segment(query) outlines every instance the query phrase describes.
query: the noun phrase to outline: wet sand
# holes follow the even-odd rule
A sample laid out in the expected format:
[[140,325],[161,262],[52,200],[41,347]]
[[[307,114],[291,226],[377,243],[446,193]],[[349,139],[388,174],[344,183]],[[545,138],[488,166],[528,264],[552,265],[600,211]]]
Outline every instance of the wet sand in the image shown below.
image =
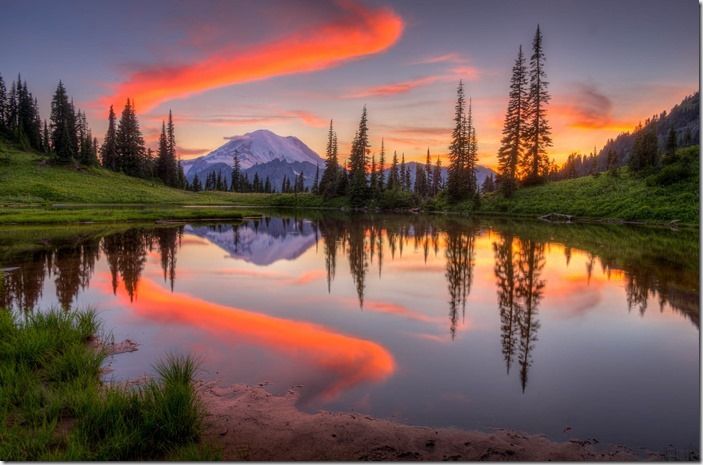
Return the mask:
[[503,461],[621,461],[642,459],[623,446],[604,446],[588,440],[580,441],[556,442],[540,435],[531,435],[505,430],[489,432],[467,431],[450,428],[435,428],[406,425],[355,413],[325,412],[311,414],[298,410],[295,405],[299,393],[292,389],[282,396],[272,395],[262,387],[239,385],[223,387],[200,381],[196,386],[207,413],[204,422],[204,441],[222,447],[224,460],[320,461],[325,460],[350,461],[365,460],[432,461],[455,460],[471,461],[480,460]]

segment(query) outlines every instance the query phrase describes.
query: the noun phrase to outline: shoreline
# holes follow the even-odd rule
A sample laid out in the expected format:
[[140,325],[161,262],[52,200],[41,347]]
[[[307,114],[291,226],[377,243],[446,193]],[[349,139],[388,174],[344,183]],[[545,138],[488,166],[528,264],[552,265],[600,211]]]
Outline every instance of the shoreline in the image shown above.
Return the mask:
[[370,460],[421,461],[473,461],[478,460],[503,461],[623,461],[661,459],[661,455],[652,453],[644,457],[623,446],[617,445],[603,445],[592,439],[558,442],[544,436],[500,429],[490,432],[408,425],[352,412],[329,412],[305,413],[295,406],[299,393],[293,389],[280,396],[273,395],[263,388],[239,384],[223,387],[214,382],[196,381],[196,389],[206,412],[202,440],[222,450],[224,460],[287,461],[319,461],[328,460],[347,461]]
[[[257,210],[281,210],[347,213],[414,215],[420,214],[486,218],[498,218],[512,220],[540,221],[551,224],[592,224],[655,227],[675,230],[682,228],[699,228],[701,224],[681,222],[677,220],[667,221],[643,220],[625,220],[617,218],[583,217],[571,215],[568,221],[551,221],[545,218],[551,216],[561,216],[557,211],[544,214],[515,214],[485,211],[474,212],[455,210],[428,210],[406,209],[376,210],[367,209],[355,210],[342,207],[308,206],[247,205],[225,204],[187,204],[177,205],[155,204],[72,204],[62,203],[49,206],[9,206],[0,217],[0,226],[31,225],[104,224],[131,222],[142,222],[167,223],[171,222],[239,220],[258,215]],[[233,214],[227,210],[243,210]]]

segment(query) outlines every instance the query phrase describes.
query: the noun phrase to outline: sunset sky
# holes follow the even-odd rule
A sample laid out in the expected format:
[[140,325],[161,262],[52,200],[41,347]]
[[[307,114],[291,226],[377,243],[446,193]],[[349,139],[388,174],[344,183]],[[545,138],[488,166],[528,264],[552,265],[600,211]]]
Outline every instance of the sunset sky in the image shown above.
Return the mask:
[[493,1],[359,1],[208,1],[39,2],[35,0],[3,4],[0,73],[8,84],[20,73],[39,100],[43,117],[48,115],[50,96],[60,78],[79,107],[86,110],[95,135],[100,139],[105,132],[107,109],[112,103],[119,113],[127,97],[134,97],[147,143],[154,145],[162,120],[171,108],[175,115],[178,142],[183,159],[204,154],[225,142],[224,138],[266,127],[281,135],[295,135],[323,156],[327,124],[333,118],[345,156],[364,103],[368,107],[372,150],[377,151],[384,136],[387,150],[404,152],[409,159],[422,159],[428,146],[433,154],[447,154],[457,81],[463,78],[473,102],[481,163],[494,167],[507,99],[510,71],[520,43],[528,52],[537,23],[542,27],[552,101],[548,115],[553,128],[554,146],[549,155],[561,162],[571,151],[587,152],[640,121],[673,105],[698,88],[698,3],[694,0]]

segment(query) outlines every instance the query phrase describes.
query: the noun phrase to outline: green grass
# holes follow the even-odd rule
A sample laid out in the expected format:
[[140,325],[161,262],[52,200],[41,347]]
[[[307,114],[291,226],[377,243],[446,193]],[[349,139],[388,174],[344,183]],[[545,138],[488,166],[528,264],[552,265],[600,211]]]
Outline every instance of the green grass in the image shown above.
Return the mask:
[[0,207],[63,204],[125,204],[142,205],[146,204],[159,205],[226,205],[290,207],[322,207],[325,203],[322,198],[309,194],[280,194],[205,192],[196,193],[167,187],[156,180],[145,180],[131,177],[97,167],[88,168],[71,165],[57,165],[50,162],[49,158],[41,154],[24,151],[0,138]]
[[554,212],[572,215],[582,218],[618,219],[627,221],[664,222],[676,220],[693,225],[699,223],[699,150],[697,146],[679,151],[679,160],[648,176],[634,175],[626,168],[620,168],[615,176],[606,173],[550,183],[540,186],[519,189],[512,198],[506,199],[500,194],[489,195],[482,199],[480,211],[484,213],[494,213],[512,216],[536,216]]
[[0,382],[0,459],[16,461],[37,460],[155,460],[162,459],[198,460],[217,458],[216,450],[199,443],[202,410],[192,383],[196,365],[189,357],[170,356],[156,368],[160,380],[153,380],[140,387],[102,386],[99,380],[100,368],[105,354],[88,346],[88,342],[100,329],[93,312],[59,312],[17,314],[3,310],[0,314]]

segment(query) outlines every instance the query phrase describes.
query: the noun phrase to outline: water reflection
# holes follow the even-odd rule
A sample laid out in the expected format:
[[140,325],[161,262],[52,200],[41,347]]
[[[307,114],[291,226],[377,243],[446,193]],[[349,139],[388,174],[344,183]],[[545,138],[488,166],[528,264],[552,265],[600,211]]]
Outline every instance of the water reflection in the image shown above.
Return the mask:
[[[156,227],[124,227],[116,232],[87,228],[79,233],[54,236],[48,231],[39,243],[33,234],[0,232],[0,268],[4,268],[0,281],[0,303],[7,308],[31,309],[36,307],[46,289],[45,281],[51,279],[59,306],[69,309],[79,293],[89,287],[98,260],[103,253],[109,270],[110,291],[117,296],[121,285],[128,300],[143,312],[165,299],[154,300],[155,287],[142,277],[150,254],[158,253],[163,279],[173,293],[177,288],[178,253],[184,237],[199,238],[222,249],[230,257],[263,269],[279,261],[294,261],[319,242],[324,259],[317,270],[289,279],[286,284],[303,284],[325,275],[327,292],[332,295],[340,256],[346,260],[359,307],[397,315],[410,315],[417,321],[430,321],[428,317],[387,302],[366,300],[369,276],[383,277],[383,266],[395,261],[402,262],[404,250],[420,251],[426,267],[429,259],[444,261],[448,318],[444,321],[451,341],[455,340],[468,312],[475,272],[478,238],[487,236],[492,250],[500,334],[500,346],[507,373],[516,365],[522,390],[526,389],[540,330],[539,308],[543,300],[549,293],[549,285],[543,275],[550,246],[562,246],[565,266],[569,269],[575,251],[586,254],[586,286],[590,286],[594,269],[598,265],[607,276],[622,276],[628,307],[645,316],[650,296],[657,297],[662,311],[666,305],[699,326],[697,238],[695,232],[681,231],[675,232],[617,226],[554,225],[500,221],[484,222],[454,217],[346,216],[326,215],[317,217],[269,217],[230,224]],[[179,298],[168,299],[174,317],[185,319],[188,313],[178,302],[186,301],[204,311],[190,315],[194,325],[213,328],[223,324],[223,311],[201,299],[196,301],[175,293]],[[354,369],[360,371],[360,364],[355,362]]]

